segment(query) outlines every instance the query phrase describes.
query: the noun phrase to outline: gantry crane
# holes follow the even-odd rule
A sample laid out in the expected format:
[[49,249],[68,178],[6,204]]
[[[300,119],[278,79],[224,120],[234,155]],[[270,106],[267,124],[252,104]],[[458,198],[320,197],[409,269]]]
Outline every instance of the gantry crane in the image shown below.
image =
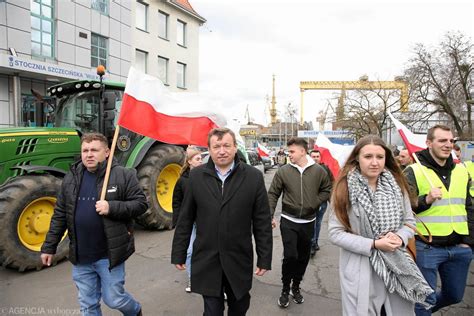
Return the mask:
[[[304,114],[304,91],[309,90],[342,90],[341,97],[343,98],[346,90],[400,90],[401,94],[401,99],[400,97],[402,111],[408,110],[408,83],[405,81],[397,78],[393,81],[368,81],[367,76],[363,76],[357,81],[301,81],[300,86],[301,97],[300,122],[301,126],[304,122],[303,112]],[[338,105],[338,112],[341,110]],[[344,103],[340,101],[339,103]]]

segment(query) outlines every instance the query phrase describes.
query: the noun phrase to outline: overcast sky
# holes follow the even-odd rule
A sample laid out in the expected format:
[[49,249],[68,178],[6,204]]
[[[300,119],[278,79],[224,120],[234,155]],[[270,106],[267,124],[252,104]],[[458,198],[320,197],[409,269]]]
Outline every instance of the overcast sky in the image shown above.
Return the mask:
[[[267,125],[270,121],[266,96],[271,98],[273,73],[276,77],[276,89],[277,109],[282,117],[286,105],[290,102],[297,107],[299,113],[300,100],[299,81],[342,80],[357,80],[362,75],[367,74],[370,80],[393,80],[395,76],[401,75],[410,57],[415,43],[436,45],[447,31],[459,31],[473,38],[474,28],[474,1],[399,0],[395,1],[380,0],[375,1],[266,0],[189,0],[195,10],[208,21],[200,29],[200,92],[219,102],[230,117],[240,119],[243,123],[247,104],[251,115],[256,122]],[[305,91],[305,120],[312,120],[316,129],[315,119],[319,110],[326,107],[326,99],[336,96],[334,91],[313,91]]]

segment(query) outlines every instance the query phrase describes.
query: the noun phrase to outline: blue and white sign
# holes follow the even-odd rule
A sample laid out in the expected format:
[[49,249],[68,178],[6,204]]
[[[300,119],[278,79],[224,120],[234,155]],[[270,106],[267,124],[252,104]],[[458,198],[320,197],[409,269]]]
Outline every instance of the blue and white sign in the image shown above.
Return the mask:
[[61,66],[38,61],[29,59],[22,58],[4,54],[0,54],[0,67],[3,67],[13,69],[20,71],[24,71],[43,74],[46,75],[67,78],[81,80],[99,80],[99,76],[96,73],[80,71],[70,67]]
[[352,138],[352,136],[350,136],[349,132],[344,130],[335,130],[337,131],[327,130],[320,131],[318,130],[298,130],[298,137],[308,138],[308,137],[312,138],[316,138],[320,133],[328,137],[348,138]]

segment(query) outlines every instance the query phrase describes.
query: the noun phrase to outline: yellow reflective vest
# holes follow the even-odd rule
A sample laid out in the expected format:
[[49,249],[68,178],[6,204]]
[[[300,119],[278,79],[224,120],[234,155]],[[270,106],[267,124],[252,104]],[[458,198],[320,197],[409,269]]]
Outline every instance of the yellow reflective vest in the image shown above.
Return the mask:
[[464,164],[466,168],[467,169],[471,179],[470,193],[471,197],[474,197],[474,162],[470,161],[465,161]]
[[[417,214],[420,219],[425,223],[433,236],[447,236],[455,232],[461,235],[468,235],[467,213],[465,207],[467,195],[466,189],[468,184],[469,176],[465,166],[461,164],[457,164],[451,172],[450,186],[448,191],[434,170],[418,164],[414,164],[410,166],[413,169],[418,188],[419,196],[428,195],[431,189],[429,182],[426,178],[421,169],[422,167],[432,183],[435,187],[440,187],[442,191],[442,199],[434,201],[429,209]],[[421,223],[417,223],[418,230],[424,235],[429,234]]]

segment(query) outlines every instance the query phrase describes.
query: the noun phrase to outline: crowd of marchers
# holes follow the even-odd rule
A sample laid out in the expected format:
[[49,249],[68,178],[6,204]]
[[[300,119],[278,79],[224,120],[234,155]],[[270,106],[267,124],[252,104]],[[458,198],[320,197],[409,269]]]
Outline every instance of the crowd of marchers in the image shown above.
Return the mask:
[[[173,193],[174,225],[175,229],[171,252],[171,262],[179,270],[187,270],[189,281],[185,291],[202,294],[204,315],[223,315],[227,305],[228,315],[246,315],[251,299],[250,292],[254,275],[259,277],[271,270],[273,242],[272,229],[280,228],[283,251],[280,296],[274,300],[281,309],[290,308],[290,303],[301,304],[305,301],[301,288],[310,257],[319,250],[318,239],[324,214],[328,212],[328,232],[330,241],[340,248],[339,271],[343,315],[428,315],[462,300],[474,245],[474,223],[472,202],[474,163],[453,159],[454,139],[452,131],[446,126],[436,125],[428,131],[425,149],[416,153],[416,164],[407,150],[402,150],[396,157],[379,136],[369,135],[359,139],[336,178],[322,161],[319,150],[307,151],[308,145],[304,138],[291,138],[287,144],[288,160],[277,154],[278,168],[267,192],[262,173],[246,163],[238,151],[235,133],[225,127],[210,130],[208,137],[209,161],[203,164],[200,153],[195,147],[188,146],[182,173]],[[133,219],[146,211],[147,201],[140,188],[134,171],[112,164],[106,200],[100,199],[98,194],[103,185],[107,158],[110,152],[106,138],[100,134],[84,134],[81,139],[81,160],[74,165],[64,179],[41,256],[44,265],[50,265],[59,243],[67,229],[70,242],[69,258],[73,266],[73,279],[77,288],[82,315],[101,315],[100,301],[126,315],[142,315],[142,305],[125,290],[125,261],[134,251]],[[277,203],[280,198],[282,206],[279,219],[274,216]],[[150,315],[160,312],[149,310]]]

